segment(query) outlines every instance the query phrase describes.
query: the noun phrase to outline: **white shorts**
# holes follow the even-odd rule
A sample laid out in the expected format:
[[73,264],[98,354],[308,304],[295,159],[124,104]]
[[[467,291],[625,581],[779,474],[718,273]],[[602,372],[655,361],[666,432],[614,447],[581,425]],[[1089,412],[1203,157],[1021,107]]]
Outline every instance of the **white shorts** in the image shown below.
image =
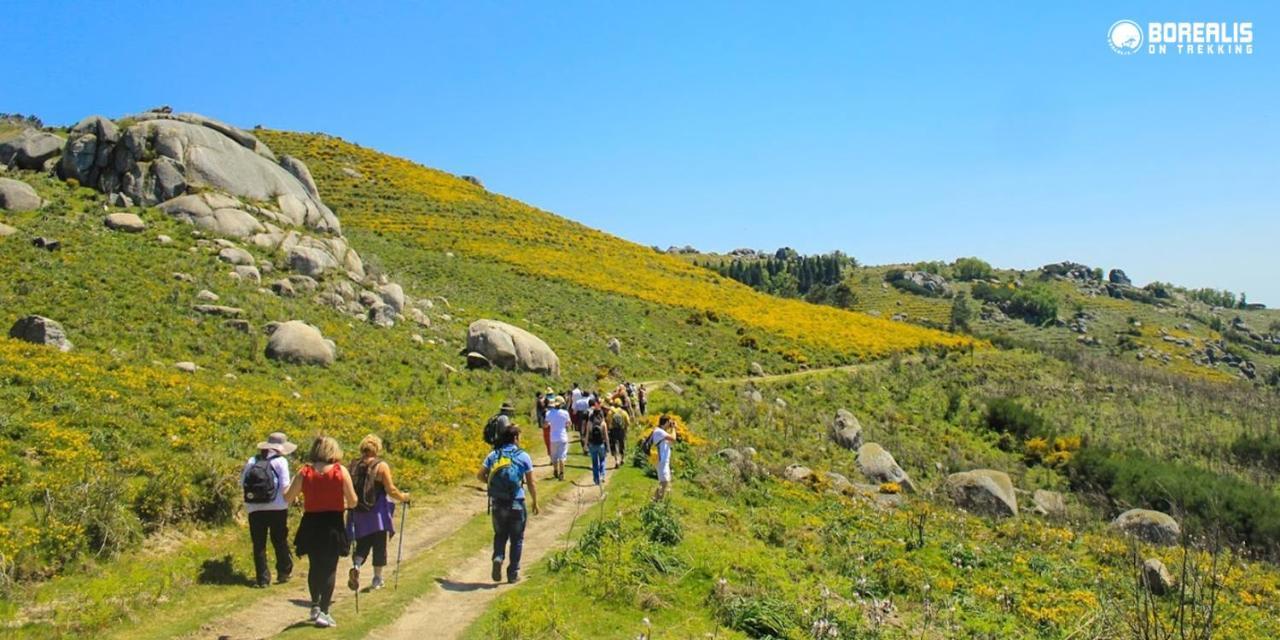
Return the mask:
[[664,464],[660,464],[657,470],[657,474],[659,482],[666,483],[670,483],[672,480],[672,475],[670,463],[668,462]]
[[549,454],[552,463],[561,462],[567,460],[568,442],[558,442],[552,441],[550,444],[550,449]]

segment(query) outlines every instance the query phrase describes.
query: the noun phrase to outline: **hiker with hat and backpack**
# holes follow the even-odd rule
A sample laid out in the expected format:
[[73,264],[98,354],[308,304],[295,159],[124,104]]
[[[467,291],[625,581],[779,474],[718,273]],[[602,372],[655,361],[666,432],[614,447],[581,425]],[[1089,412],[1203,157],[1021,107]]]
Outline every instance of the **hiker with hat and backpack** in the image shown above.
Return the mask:
[[410,501],[409,493],[399,490],[394,483],[389,463],[379,457],[384,447],[381,438],[374,434],[368,434],[359,445],[361,457],[350,465],[349,472],[357,497],[357,506],[348,513],[348,534],[355,542],[355,549],[352,555],[352,566],[348,573],[348,586],[353,592],[360,589],[360,569],[371,552],[374,576],[370,584],[371,591],[384,587],[382,572],[387,563],[387,546],[388,538],[395,535],[394,523],[395,505],[391,502],[391,498],[406,506]]
[[[495,582],[501,581],[504,560],[507,564],[506,575],[508,583],[518,582],[525,529],[529,512],[535,515],[539,513],[532,458],[519,447],[520,427],[511,424],[501,434],[498,447],[485,458],[477,475],[480,481],[486,483],[494,532],[491,579]],[[526,489],[529,497],[528,510],[525,503]]]
[[258,453],[249,459],[242,471],[241,482],[251,537],[256,577],[254,586],[265,589],[270,583],[266,546],[269,539],[275,554],[277,583],[285,583],[291,578],[293,564],[288,542],[288,503],[285,499],[285,493],[290,481],[288,456],[296,450],[296,444],[289,442],[285,433],[273,432],[266,440],[257,444]]
[[507,426],[513,424],[513,418],[515,411],[514,406],[508,401],[504,401],[499,410],[499,412],[489,419],[485,426],[483,434],[483,439],[490,447],[495,448],[499,445],[501,434]]

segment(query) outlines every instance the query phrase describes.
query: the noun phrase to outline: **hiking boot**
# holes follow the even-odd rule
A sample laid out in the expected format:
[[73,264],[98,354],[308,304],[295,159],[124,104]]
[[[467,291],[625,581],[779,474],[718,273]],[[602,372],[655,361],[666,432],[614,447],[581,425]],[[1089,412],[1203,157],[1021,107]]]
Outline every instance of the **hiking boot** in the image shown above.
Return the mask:
[[267,588],[269,585],[269,579],[257,579],[253,585],[254,588],[263,589]]
[[329,613],[321,612],[315,621],[315,626],[321,628],[332,628],[337,626],[336,623]]
[[315,623],[321,614],[321,609],[317,606],[313,605],[310,610],[309,621]]
[[291,579],[291,573],[282,573],[277,578],[277,584],[283,584],[288,583]]
[[353,566],[349,571],[347,585],[350,590],[355,591],[359,591],[359,586],[360,574],[359,567]]
[[520,578],[518,572],[509,572],[507,579],[508,584],[514,584],[518,582]]
[[500,582],[502,577],[502,568],[503,560],[494,560],[492,565],[491,578],[493,582]]
[[370,586],[370,591],[382,589],[385,585],[382,576],[375,576],[372,580]]

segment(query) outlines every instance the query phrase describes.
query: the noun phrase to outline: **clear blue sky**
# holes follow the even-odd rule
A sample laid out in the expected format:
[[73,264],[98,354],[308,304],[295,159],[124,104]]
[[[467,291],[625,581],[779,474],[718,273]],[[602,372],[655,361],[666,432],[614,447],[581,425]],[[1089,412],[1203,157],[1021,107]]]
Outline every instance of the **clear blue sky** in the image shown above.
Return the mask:
[[[1280,11],[1263,2],[1055,3],[909,3],[721,3],[521,2],[241,2],[191,7],[194,3],[4,2],[0,58],[8,62],[0,111],[35,113],[51,123],[70,123],[91,112],[119,116],[163,103],[249,126],[322,131],[449,171],[480,176],[489,188],[645,244],[690,244],[708,250],[789,245],[808,253],[840,248],[869,264],[980,255],[1000,266],[1029,267],[1064,259],[1126,269],[1139,283],[1154,279],[1248,291],[1252,300],[1280,304],[1280,135],[1276,118],[1280,102]],[[1256,41],[1252,57],[1117,56],[1106,44],[1107,28],[1119,19],[1253,21]]]

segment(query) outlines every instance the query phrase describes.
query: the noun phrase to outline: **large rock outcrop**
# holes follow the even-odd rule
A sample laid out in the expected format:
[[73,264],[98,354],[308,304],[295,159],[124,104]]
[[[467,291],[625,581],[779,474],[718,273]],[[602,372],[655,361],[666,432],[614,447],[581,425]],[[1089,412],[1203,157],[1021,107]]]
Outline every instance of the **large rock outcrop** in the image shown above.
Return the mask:
[[16,135],[9,136],[0,141],[0,165],[11,166],[26,170],[37,171],[45,169],[47,164],[61,153],[64,143],[63,139],[56,135],[30,128],[26,128]]
[[0,178],[0,209],[12,211],[30,211],[40,208],[43,202],[34,189],[29,185],[23,182],[7,178]]
[[842,448],[855,451],[863,445],[862,427],[859,421],[852,413],[845,409],[838,409],[836,416],[830,432],[831,439]]
[[266,357],[290,363],[328,365],[336,360],[336,347],[333,341],[325,338],[317,327],[295,320],[281,323],[273,323],[266,326],[270,334],[266,350]]
[[987,469],[979,469],[966,472],[952,474],[947,478],[946,485],[949,496],[957,506],[970,512],[993,517],[1012,517],[1018,514],[1016,497],[1012,483],[1008,475],[999,471]]
[[523,329],[500,321],[481,319],[470,324],[468,331],[466,351],[480,354],[494,366],[510,370],[531,371],[554,376],[559,376],[559,358],[543,340]]

